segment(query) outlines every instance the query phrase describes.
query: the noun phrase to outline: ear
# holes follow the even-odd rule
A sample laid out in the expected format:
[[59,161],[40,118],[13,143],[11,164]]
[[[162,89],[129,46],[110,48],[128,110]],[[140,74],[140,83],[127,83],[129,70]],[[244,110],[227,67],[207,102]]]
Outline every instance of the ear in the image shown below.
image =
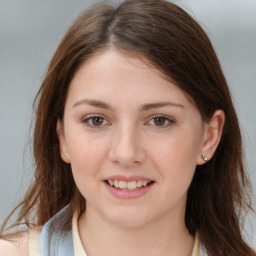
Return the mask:
[[[223,111],[221,110],[216,110],[213,115],[210,121],[204,125],[204,134],[202,143],[200,151],[197,158],[197,165],[201,165],[210,160],[214,154],[220,141],[222,135],[224,123],[225,123],[225,115]],[[202,156],[203,156],[207,157],[207,161],[206,159],[204,160]]]
[[69,164],[70,163],[69,156],[67,149],[64,133],[63,124],[61,120],[59,118],[57,121],[56,130],[59,141],[59,145],[60,153],[61,157],[64,162]]

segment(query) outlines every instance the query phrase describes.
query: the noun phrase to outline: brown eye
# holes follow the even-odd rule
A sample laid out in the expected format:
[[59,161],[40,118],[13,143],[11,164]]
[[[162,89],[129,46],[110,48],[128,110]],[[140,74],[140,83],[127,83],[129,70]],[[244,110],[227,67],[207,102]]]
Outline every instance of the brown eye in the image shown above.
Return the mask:
[[158,115],[156,115],[154,116],[145,124],[153,126],[157,128],[166,128],[170,126],[176,122],[171,118],[166,116]]
[[154,124],[158,126],[163,126],[165,124],[166,120],[166,118],[162,117],[157,117],[155,118],[154,119]]
[[91,116],[87,118],[82,121],[87,127],[94,128],[102,128],[106,126],[107,125],[109,125],[109,122],[104,118],[100,116],[94,115],[96,116]]
[[99,126],[103,124],[103,118],[99,117],[96,117],[92,118],[92,124],[95,126]]

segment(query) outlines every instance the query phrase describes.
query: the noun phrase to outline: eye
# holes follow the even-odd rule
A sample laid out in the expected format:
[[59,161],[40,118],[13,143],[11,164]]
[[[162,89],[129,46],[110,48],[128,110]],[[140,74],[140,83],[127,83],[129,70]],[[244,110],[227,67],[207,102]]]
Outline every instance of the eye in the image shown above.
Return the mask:
[[150,119],[146,124],[152,125],[160,128],[164,128],[170,126],[173,122],[174,124],[174,120],[171,119],[171,118],[164,116],[160,115],[158,116],[152,116],[154,117]]
[[86,126],[92,128],[100,128],[104,126],[109,124],[110,123],[106,121],[103,117],[99,116],[95,115],[97,116],[91,116],[86,118],[81,122],[85,123]]

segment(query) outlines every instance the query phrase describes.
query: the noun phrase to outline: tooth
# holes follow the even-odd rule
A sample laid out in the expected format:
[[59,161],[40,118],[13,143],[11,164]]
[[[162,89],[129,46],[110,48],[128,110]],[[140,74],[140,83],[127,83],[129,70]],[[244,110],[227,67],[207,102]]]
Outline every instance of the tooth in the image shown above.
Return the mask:
[[135,189],[136,187],[136,181],[132,181],[128,182],[127,186],[129,190],[130,189]]
[[114,180],[114,186],[117,188],[119,188],[119,181],[118,180]]
[[145,187],[146,186],[151,183],[149,182],[151,181],[130,181],[130,182],[115,180],[108,180],[108,183],[112,186],[117,187],[115,188],[126,189],[133,190],[137,188],[141,188],[143,186]]
[[127,187],[127,182],[125,181],[119,181],[119,188],[124,189],[128,188]]
[[142,181],[142,185],[145,186],[147,186],[148,182],[146,181]]
[[142,181],[137,181],[136,186],[138,187],[142,187]]

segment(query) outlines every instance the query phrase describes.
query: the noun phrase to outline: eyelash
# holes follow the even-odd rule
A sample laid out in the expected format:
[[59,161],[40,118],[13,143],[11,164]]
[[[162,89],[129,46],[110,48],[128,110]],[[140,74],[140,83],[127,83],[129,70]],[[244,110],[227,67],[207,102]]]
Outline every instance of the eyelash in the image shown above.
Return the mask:
[[[90,116],[86,118],[82,121],[87,127],[95,129],[98,129],[107,124],[106,123],[110,124],[109,123],[108,120],[107,122],[105,118],[100,115],[92,115],[94,116]],[[97,119],[98,118],[103,120],[103,124],[99,125],[95,125],[91,123],[89,123],[93,121],[93,119]]]
[[[105,118],[100,115],[94,115],[86,118],[82,121],[87,127],[95,129],[98,129],[106,125],[108,125],[110,124]],[[145,123],[146,125],[150,125],[151,120],[152,121],[154,122],[157,118],[159,119],[163,119],[164,123],[163,125],[159,125],[153,124],[152,125],[160,129],[166,128],[170,126],[172,124],[176,122],[172,119],[163,115],[155,115],[151,117],[150,120]],[[103,123],[99,125],[95,125],[91,123],[89,123],[93,121],[93,119],[98,119],[96,118],[101,119]],[[165,123],[168,122],[167,124]]]
[[[153,116],[152,116],[148,122],[145,124],[149,124],[152,120],[154,122],[157,118],[165,120],[164,121],[164,125],[160,125],[152,124],[159,129],[163,129],[168,127],[172,124],[176,122],[172,119],[163,115],[155,115]],[[166,121],[168,122],[166,125]]]

